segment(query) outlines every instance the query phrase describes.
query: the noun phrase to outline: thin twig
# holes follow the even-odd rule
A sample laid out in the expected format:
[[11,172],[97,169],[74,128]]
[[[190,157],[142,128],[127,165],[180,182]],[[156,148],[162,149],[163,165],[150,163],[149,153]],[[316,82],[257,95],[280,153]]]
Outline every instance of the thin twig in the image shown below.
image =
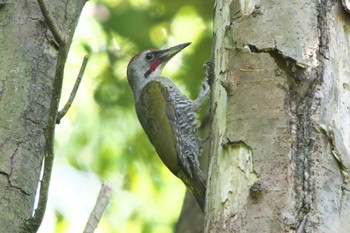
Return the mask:
[[[54,156],[54,147],[53,149],[54,141],[54,134],[55,122],[49,121],[46,130],[48,133],[43,164],[43,174],[40,183],[39,198],[37,207],[32,218],[27,220],[22,232],[37,232],[41,224],[46,208],[48,197],[48,192],[52,171]],[[68,51],[68,47],[65,43],[60,46],[58,51],[56,68],[55,75],[55,79],[53,85],[55,87],[51,98],[51,103],[52,109],[49,113],[54,112],[55,115],[58,103],[57,101],[60,96],[62,85],[64,67]]]
[[47,22],[48,26],[50,29],[54,37],[60,46],[61,45],[65,43],[65,39],[61,31],[57,25],[50,12],[46,4],[45,0],[38,0],[39,5],[43,15],[44,15],[44,17]]
[[93,233],[97,227],[98,224],[109,202],[111,194],[112,188],[111,184],[106,182],[103,182],[95,205],[94,208],[90,214],[88,221],[84,230],[83,233]]
[[58,112],[56,119],[56,124],[59,124],[61,120],[65,115],[68,111],[75,97],[81,81],[83,77],[84,72],[87,65],[88,60],[88,56],[86,55],[83,60],[80,70],[73,88],[69,98],[62,110]]

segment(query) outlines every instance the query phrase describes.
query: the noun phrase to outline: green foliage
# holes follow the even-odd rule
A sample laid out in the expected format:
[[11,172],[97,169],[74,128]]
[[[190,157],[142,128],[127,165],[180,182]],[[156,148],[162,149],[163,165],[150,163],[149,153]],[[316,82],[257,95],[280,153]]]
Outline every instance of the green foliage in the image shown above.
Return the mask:
[[[96,173],[99,177],[121,185],[115,186],[111,202],[100,224],[100,232],[140,232],[144,233],[163,232],[172,232],[181,208],[185,188],[180,181],[171,174],[161,162],[138,123],[134,109],[133,97],[126,78],[126,69],[129,59],[136,53],[144,49],[166,47],[189,41],[193,43],[167,65],[164,75],[172,78],[190,98],[196,98],[203,75],[202,63],[210,59],[212,28],[213,1],[194,0],[190,1],[142,0],[102,0],[100,1],[88,1],[78,26],[66,68],[62,104],[68,96],[83,56],[87,53],[90,58],[81,87],[70,111],[57,130],[55,165],[68,163],[78,170]],[[57,226],[66,226],[67,219],[60,213]],[[55,232],[60,232],[61,227],[57,227]],[[77,221],[75,218],[68,221]]]

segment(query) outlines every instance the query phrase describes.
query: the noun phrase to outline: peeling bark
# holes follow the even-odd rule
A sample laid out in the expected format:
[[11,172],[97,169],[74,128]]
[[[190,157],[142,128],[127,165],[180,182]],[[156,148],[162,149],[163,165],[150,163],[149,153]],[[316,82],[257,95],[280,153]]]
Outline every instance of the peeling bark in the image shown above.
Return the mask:
[[212,125],[211,160],[209,168],[207,202],[204,232],[347,232],[350,224],[346,217],[350,214],[349,178],[348,169],[350,165],[350,129],[349,50],[349,18],[340,1],[254,1],[218,0],[215,10],[214,31],[215,41],[214,46],[215,78],[212,97],[213,120]]

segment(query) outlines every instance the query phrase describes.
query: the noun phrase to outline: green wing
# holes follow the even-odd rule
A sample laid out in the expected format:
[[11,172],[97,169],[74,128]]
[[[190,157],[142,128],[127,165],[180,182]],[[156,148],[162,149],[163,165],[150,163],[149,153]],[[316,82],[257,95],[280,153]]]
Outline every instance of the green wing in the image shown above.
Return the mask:
[[164,164],[169,168],[171,172],[177,176],[180,169],[179,161],[177,151],[177,140],[176,136],[177,134],[174,122],[176,121],[176,113],[167,88],[158,81],[151,81],[143,88],[139,96],[138,104],[136,106],[137,115],[141,124],[149,139],[153,145]]
[[[190,159],[187,156],[185,147],[180,145],[185,143],[186,138],[180,138],[182,132],[178,132],[177,121],[178,116],[174,105],[175,97],[173,100],[166,86],[157,81],[151,81],[143,88],[139,95],[136,107],[137,116],[149,139],[155,148],[162,161],[169,169],[172,173],[181,179],[193,194],[202,210],[204,211],[206,189],[200,178],[200,171],[198,165]],[[178,157],[182,154],[182,162]]]

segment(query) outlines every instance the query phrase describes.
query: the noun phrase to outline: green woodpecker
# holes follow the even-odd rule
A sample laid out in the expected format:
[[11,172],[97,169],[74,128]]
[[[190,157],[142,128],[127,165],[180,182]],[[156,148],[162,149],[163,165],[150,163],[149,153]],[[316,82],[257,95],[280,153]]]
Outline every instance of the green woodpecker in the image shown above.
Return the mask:
[[137,54],[130,61],[128,65],[127,72],[128,81],[134,94],[136,112],[139,120],[150,141],[153,145],[162,161],[174,175],[181,179],[193,194],[200,207],[204,212],[206,188],[201,179],[201,173],[198,159],[199,153],[199,139],[197,133],[195,114],[201,104],[202,99],[207,94],[209,87],[206,82],[203,84],[201,92],[198,98],[193,101],[183,94],[170,79],[161,76],[162,70],[168,61],[176,54],[191,43],[185,43],[163,50],[147,50]]

